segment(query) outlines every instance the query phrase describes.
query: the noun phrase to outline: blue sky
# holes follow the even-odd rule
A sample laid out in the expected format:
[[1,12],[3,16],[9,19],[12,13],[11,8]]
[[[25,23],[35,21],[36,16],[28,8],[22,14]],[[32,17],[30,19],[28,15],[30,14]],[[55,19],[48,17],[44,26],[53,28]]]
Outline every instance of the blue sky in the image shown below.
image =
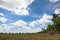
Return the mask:
[[6,33],[34,33],[42,31],[42,28],[46,29],[49,23],[50,25],[52,23],[51,18],[52,20],[52,15],[53,13],[58,14],[60,10],[60,0],[12,0],[14,1],[10,0],[1,0],[3,1],[0,0],[0,34],[1,32]]

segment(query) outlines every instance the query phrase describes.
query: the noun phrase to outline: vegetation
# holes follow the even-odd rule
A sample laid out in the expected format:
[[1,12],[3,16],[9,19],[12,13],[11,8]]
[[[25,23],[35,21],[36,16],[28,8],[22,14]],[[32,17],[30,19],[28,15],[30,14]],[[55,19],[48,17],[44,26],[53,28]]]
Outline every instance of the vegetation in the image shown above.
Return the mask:
[[24,34],[5,34],[1,33],[0,36],[0,40],[60,40],[60,19],[59,14],[55,15],[57,14],[53,14],[53,20],[52,18],[53,24],[52,25],[48,25],[48,27],[45,31],[45,29],[41,29],[44,31],[36,33],[32,33],[28,34],[30,33]]
[[55,15],[57,14],[53,14],[53,20],[52,18],[53,24],[52,25],[48,25],[48,28],[44,31],[49,32],[53,32],[56,33],[54,32],[60,33],[60,15],[59,17],[60,14]]
[[33,34],[0,34],[0,40],[60,40],[60,34],[51,35],[49,34],[44,33],[38,34],[40,33],[37,33]]

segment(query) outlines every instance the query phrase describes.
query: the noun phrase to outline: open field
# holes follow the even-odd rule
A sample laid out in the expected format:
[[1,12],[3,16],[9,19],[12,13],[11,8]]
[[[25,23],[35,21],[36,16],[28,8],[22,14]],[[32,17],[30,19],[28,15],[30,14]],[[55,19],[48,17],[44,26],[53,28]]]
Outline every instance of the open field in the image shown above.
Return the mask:
[[34,34],[0,34],[0,40],[60,40],[60,34],[56,34],[52,35],[45,33],[38,33]]

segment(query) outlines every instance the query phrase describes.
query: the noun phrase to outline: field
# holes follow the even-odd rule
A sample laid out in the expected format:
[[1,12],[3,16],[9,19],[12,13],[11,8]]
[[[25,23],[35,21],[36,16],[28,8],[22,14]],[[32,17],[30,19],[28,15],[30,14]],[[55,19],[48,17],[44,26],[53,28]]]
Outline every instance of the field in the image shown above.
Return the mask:
[[53,34],[53,35],[46,33],[34,33],[36,34],[33,33],[31,34],[0,34],[0,40],[60,40],[60,34]]

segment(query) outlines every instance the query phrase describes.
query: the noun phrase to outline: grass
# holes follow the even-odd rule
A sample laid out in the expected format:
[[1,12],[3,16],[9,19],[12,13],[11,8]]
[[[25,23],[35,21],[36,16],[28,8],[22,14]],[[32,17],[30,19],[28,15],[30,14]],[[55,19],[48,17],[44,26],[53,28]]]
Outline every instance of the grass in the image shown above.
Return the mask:
[[33,34],[0,34],[0,40],[60,40],[60,34],[53,34],[53,35],[46,33],[37,33]]

